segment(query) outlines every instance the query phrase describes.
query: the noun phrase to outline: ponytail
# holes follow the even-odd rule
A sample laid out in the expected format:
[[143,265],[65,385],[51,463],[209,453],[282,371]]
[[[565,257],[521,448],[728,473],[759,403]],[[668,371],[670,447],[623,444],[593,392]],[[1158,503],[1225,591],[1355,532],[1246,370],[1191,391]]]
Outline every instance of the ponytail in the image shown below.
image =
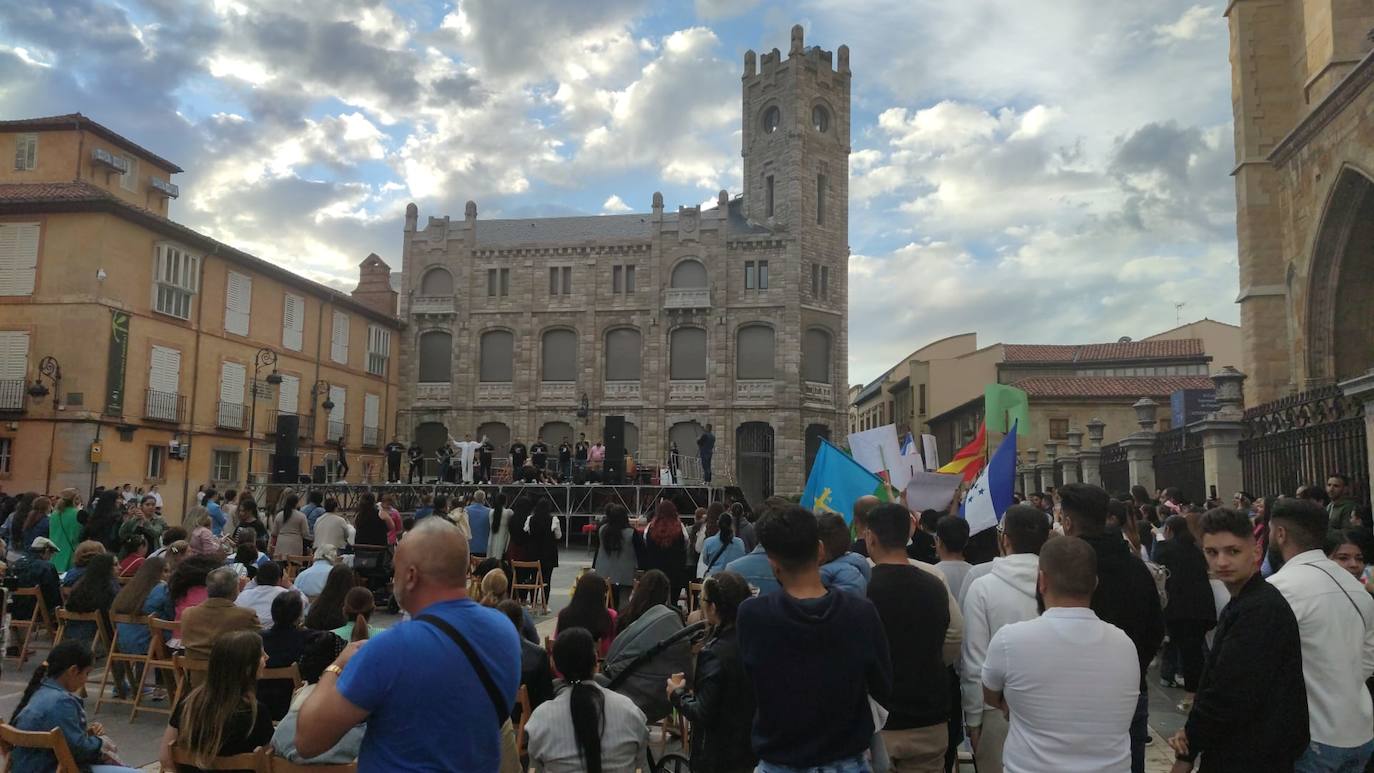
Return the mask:
[[47,657],[34,671],[24,692],[10,719],[10,723],[14,724],[19,716],[26,707],[42,682],[50,675],[61,675],[71,668],[86,669],[94,663],[90,649],[80,642],[71,639],[61,642],[52,648]]
[[723,513],[719,516],[718,523],[718,534],[722,548],[729,546],[732,543],[734,535],[733,530],[733,518],[727,513]]
[[360,614],[358,614],[353,625],[349,641],[354,642],[365,640],[370,638],[370,632],[367,618]]
[[553,659],[556,667],[571,685],[570,710],[575,739],[584,770],[590,773],[602,773],[601,731],[604,720],[604,695],[592,680],[596,665],[596,641],[586,628],[575,627],[561,631],[554,642]]

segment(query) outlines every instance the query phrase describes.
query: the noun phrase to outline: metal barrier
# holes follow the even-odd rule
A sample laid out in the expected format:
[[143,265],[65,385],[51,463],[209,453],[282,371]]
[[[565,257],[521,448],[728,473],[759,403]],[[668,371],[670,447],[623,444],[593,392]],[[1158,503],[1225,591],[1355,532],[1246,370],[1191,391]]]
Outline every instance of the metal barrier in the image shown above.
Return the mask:
[[1208,498],[1201,435],[1195,432],[1189,432],[1186,426],[1158,433],[1155,440],[1153,463],[1157,488],[1163,489],[1173,487],[1180,489],[1186,501],[1196,504],[1204,504]]
[[1345,396],[1337,385],[1294,395],[1248,409],[1244,413],[1245,430],[1240,446],[1245,489],[1257,496],[1279,494],[1294,495],[1299,486],[1309,484],[1322,485],[1330,474],[1339,472],[1350,476],[1356,501],[1368,496],[1370,482],[1363,402]]
[[1100,460],[1100,472],[1102,487],[1111,494],[1129,491],[1131,484],[1129,467],[1125,448],[1116,443],[1102,446]]

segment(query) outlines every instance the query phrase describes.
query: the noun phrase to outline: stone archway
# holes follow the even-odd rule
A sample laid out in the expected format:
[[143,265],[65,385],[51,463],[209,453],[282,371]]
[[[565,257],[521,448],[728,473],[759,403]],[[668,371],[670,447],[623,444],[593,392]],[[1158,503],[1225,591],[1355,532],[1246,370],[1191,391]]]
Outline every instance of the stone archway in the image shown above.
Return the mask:
[[1364,374],[1374,367],[1374,182],[1357,170],[1347,167],[1342,170],[1329,195],[1313,247],[1306,298],[1307,382],[1314,385],[1328,384]]
[[736,431],[736,479],[747,500],[756,508],[768,497],[773,495],[774,475],[774,430],[767,422],[746,422],[739,425]]

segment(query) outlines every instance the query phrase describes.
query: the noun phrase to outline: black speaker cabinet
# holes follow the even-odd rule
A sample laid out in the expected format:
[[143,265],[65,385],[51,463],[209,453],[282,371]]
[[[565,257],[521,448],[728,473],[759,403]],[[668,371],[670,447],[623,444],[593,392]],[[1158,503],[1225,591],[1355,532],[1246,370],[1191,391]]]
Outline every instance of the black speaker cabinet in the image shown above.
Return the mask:
[[605,418],[603,441],[605,446],[604,481],[610,484],[619,484],[624,482],[625,460],[625,418],[621,415],[612,415]]

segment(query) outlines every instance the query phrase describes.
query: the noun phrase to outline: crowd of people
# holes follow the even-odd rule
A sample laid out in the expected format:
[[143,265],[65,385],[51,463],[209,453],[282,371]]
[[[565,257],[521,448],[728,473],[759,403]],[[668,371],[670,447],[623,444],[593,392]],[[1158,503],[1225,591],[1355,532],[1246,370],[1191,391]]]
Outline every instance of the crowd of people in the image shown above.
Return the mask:
[[[184,771],[263,746],[298,763],[357,761],[360,770],[649,770],[649,727],[675,712],[690,724],[690,767],[703,771],[950,771],[966,737],[980,771],[1143,771],[1147,743],[1165,743],[1177,758],[1173,771],[1361,771],[1374,753],[1374,594],[1369,588],[1368,515],[1333,478],[1322,492],[1258,499],[1239,492],[1229,507],[1190,505],[1176,490],[1110,495],[1099,487],[1076,483],[1017,502],[986,532],[973,536],[961,517],[864,497],[850,513],[814,512],[774,497],[757,510],[717,503],[686,516],[665,499],[644,523],[612,504],[596,527],[593,566],[581,573],[549,639],[541,643],[511,561],[534,561],[551,578],[562,524],[548,503],[475,494],[464,507],[436,495],[404,519],[388,500],[363,496],[352,515],[319,494],[283,495],[265,518],[252,498],[208,489],[176,528],[140,500],[111,510],[108,491],[87,512],[73,492],[7,503],[3,534],[32,539],[6,570],[9,587],[39,587],[45,604],[98,613],[121,652],[144,653],[156,634],[140,623],[109,624],[111,614],[144,615],[180,623],[162,645],[208,665],[192,674],[163,737],[162,765]],[[90,670],[94,627],[71,630],[37,670],[10,722],[22,729],[61,728],[79,762],[94,769],[120,770],[118,750],[101,725],[88,723],[79,696]],[[1157,662],[1162,683],[1185,688],[1186,725],[1168,739],[1149,739],[1148,668]],[[167,701],[169,684],[125,665],[110,681],[117,695]],[[21,748],[12,754],[12,770],[51,770],[52,756]],[[382,632],[370,618],[387,601],[403,612],[403,621]],[[295,665],[307,684],[262,678],[262,669]],[[62,548],[52,535],[72,507],[79,527]],[[10,615],[21,620],[33,610],[16,598]],[[158,549],[124,551],[135,536]],[[386,555],[375,565],[363,558],[369,548]],[[302,554],[312,560],[291,580]]]

